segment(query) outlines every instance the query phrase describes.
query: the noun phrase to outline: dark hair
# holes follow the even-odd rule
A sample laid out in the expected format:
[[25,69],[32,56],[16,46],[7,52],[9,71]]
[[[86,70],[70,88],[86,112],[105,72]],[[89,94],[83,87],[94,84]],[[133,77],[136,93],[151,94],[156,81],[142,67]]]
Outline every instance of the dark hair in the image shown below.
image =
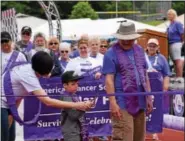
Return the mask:
[[[160,50],[157,50],[156,53],[159,54],[160,52]],[[148,49],[147,49],[145,51],[148,55]]]
[[53,61],[50,55],[47,53],[43,51],[40,51],[38,52],[33,56],[31,61],[33,70],[41,75],[45,75],[49,74],[52,70],[53,66]]

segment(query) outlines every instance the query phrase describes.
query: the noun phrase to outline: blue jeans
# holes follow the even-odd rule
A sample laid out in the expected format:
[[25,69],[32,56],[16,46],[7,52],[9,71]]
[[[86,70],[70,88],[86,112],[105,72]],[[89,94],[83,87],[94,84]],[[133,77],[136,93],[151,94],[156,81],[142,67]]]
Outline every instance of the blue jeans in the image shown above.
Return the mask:
[[1,108],[1,141],[15,141],[15,122],[14,120],[10,128],[9,127],[8,117],[10,114],[10,113],[9,109],[3,108]]

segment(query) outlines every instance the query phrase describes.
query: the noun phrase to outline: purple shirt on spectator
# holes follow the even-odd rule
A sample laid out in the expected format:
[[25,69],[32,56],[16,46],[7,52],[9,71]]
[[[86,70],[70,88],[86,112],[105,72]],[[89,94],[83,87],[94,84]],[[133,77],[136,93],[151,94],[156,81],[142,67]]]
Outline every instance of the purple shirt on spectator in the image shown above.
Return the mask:
[[149,59],[151,63],[153,68],[157,70],[159,73],[160,71],[163,76],[164,77],[172,75],[171,74],[170,69],[168,63],[166,59],[163,55],[159,54],[153,56],[149,56]]
[[181,36],[184,32],[183,26],[180,22],[176,21],[175,21],[171,23],[170,24],[168,28],[167,27],[168,40],[169,44],[172,44],[178,42],[182,42]]
[[[165,57],[161,54],[159,54],[152,56],[148,56],[149,59],[152,65],[152,67],[162,74],[163,78],[169,76],[171,76],[171,74],[169,66],[167,61]],[[163,111],[164,113],[168,113],[169,115],[170,107],[170,102],[169,95],[165,95],[163,98]]]

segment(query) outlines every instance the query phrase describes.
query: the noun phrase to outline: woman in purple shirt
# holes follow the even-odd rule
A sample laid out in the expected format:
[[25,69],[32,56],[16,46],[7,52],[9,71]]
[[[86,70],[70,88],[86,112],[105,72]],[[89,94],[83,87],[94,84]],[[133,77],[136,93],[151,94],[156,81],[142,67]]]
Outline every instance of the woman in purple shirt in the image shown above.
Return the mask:
[[[155,71],[160,72],[162,74],[163,78],[163,91],[167,91],[169,86],[169,77],[171,74],[168,63],[166,59],[163,55],[159,53],[159,44],[158,40],[154,38],[150,38],[148,41],[147,46],[147,51],[146,51],[150,62],[152,66],[154,72]],[[164,103],[163,108],[163,112],[165,113],[169,113],[169,96],[165,95],[163,100],[164,100],[163,105]],[[158,140],[159,140],[157,134],[153,134],[153,139]]]
[[170,22],[170,24],[168,28],[167,29],[168,39],[170,54],[173,61],[174,61],[176,74],[177,77],[182,77],[183,73],[184,58],[181,56],[181,52],[182,44],[184,41],[184,31],[183,26],[180,22],[176,21],[177,14],[175,10],[171,9],[167,12],[168,19]]

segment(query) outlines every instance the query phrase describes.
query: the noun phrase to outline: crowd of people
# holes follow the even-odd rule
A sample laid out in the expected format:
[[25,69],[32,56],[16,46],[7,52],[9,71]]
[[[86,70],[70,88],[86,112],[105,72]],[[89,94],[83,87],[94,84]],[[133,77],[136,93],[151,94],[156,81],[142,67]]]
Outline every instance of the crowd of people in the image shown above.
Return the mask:
[[[71,99],[67,102],[54,99],[47,97],[40,97],[37,95],[47,95],[40,85],[39,78],[42,77],[62,77],[68,80],[72,76],[73,71],[84,78],[101,79],[102,76],[105,76],[106,94],[112,94],[118,92],[128,93],[133,92],[143,92],[150,91],[150,86],[147,72],[160,72],[163,78],[163,90],[167,92],[169,85],[169,78],[171,74],[167,60],[160,52],[160,42],[155,38],[150,38],[147,43],[147,47],[145,51],[136,41],[141,35],[136,32],[134,24],[126,21],[121,23],[119,28],[114,35],[116,39],[112,44],[106,39],[95,36],[90,37],[86,34],[82,35],[80,39],[74,43],[66,42],[61,42],[55,37],[51,37],[47,40],[44,34],[40,32],[32,35],[32,30],[29,26],[24,26],[21,31],[21,40],[13,44],[11,36],[8,32],[5,31],[1,32],[1,39],[2,69],[1,76],[4,84],[6,82],[11,85],[2,85],[1,89],[3,97],[1,97],[1,141],[15,141],[15,121],[12,116],[11,110],[6,96],[7,89],[12,90],[12,94],[18,96],[24,96],[31,92],[42,102],[48,106],[59,108],[75,108],[82,111],[86,111],[94,104],[92,101],[82,102]],[[109,97],[110,105],[110,110],[113,130],[112,135],[112,141],[145,141],[145,136],[146,125],[145,118],[145,114],[152,112],[153,106],[152,96],[130,96],[128,97],[116,96]],[[167,30],[170,53],[175,65],[176,75],[178,77],[182,77],[183,71],[184,59],[181,55],[181,50],[184,39],[184,32],[182,24],[181,24],[175,20],[177,14],[172,8],[168,12],[168,18],[170,21],[170,25]],[[67,133],[66,140],[69,141],[80,141],[83,139],[74,136],[70,138]],[[70,83],[71,86],[74,85],[76,90],[78,86],[76,82],[81,78],[78,77],[69,81],[75,81],[75,83]],[[16,103],[17,107],[21,101],[21,97],[16,97]],[[64,87],[69,90],[68,81],[61,80],[65,83]],[[94,74],[89,74],[89,70],[95,69],[93,68],[98,68]],[[158,139],[157,135],[154,133],[154,139]],[[106,136],[99,139],[107,140]],[[33,36],[33,40],[31,43],[31,37]],[[68,121],[71,125],[70,117]]]

